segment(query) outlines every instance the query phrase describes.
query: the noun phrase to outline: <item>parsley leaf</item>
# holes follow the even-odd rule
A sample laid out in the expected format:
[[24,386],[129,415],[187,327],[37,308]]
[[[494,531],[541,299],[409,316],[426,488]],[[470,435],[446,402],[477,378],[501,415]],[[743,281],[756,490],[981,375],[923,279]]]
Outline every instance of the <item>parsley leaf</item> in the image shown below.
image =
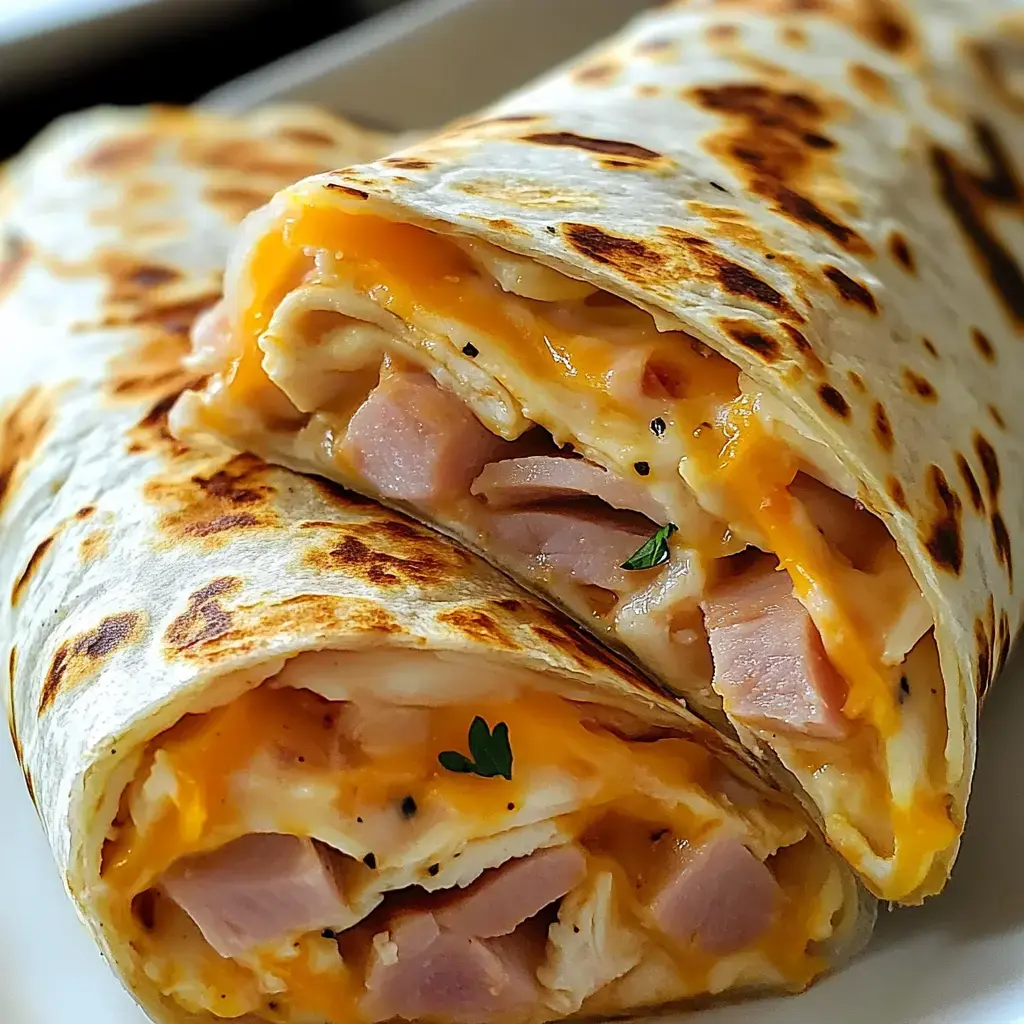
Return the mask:
[[670,523],[657,530],[655,534],[642,544],[620,567],[625,570],[641,570],[650,569],[663,564],[669,560],[668,537],[678,529],[674,524]]
[[468,742],[471,758],[455,750],[442,751],[437,758],[442,767],[454,773],[475,774],[485,778],[501,777],[511,781],[513,758],[507,724],[501,721],[491,730],[483,718],[476,715],[469,729]]

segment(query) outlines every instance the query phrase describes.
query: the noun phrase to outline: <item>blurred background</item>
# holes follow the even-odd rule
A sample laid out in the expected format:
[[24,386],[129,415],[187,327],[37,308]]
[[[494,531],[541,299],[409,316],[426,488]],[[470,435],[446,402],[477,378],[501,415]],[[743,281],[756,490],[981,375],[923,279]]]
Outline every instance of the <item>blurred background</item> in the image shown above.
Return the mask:
[[222,83],[359,22],[370,15],[398,5],[404,0],[0,0],[0,160],[11,155],[58,114],[100,103],[190,102]]

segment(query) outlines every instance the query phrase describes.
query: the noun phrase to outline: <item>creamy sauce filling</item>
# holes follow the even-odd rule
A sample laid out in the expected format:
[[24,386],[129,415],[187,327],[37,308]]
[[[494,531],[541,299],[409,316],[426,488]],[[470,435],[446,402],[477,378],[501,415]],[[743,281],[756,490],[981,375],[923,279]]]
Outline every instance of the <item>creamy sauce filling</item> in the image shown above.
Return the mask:
[[[705,714],[716,714],[698,611],[701,583],[715,578],[720,564],[749,543],[776,555],[820,633],[829,658],[846,682],[850,736],[833,743],[773,732],[743,721],[735,723],[775,751],[823,810],[830,838],[883,897],[895,900],[934,889],[933,859],[955,840],[941,761],[946,732],[941,677],[933,657],[914,701],[903,700],[903,651],[892,651],[889,637],[906,631],[905,607],[891,601],[893,577],[910,581],[918,611],[926,605],[890,538],[883,565],[853,568],[845,554],[827,541],[791,489],[800,472],[835,482],[835,461],[818,470],[809,444],[793,447],[791,425],[780,430],[777,404],[743,381],[736,367],[681,331],[660,331],[648,313],[524,260],[475,243],[461,245],[418,227],[298,201],[254,247],[246,270],[249,299],[228,326],[233,356],[203,411],[213,432],[233,433],[228,421],[236,409],[256,407],[277,451],[336,477],[354,479],[336,446],[354,410],[395,360],[426,368],[494,433],[519,445],[533,425],[649,495],[678,527],[668,566],[624,576],[609,595],[552,571],[543,561],[504,551],[515,568],[613,640],[632,647],[670,683],[706,697]],[[500,550],[485,504],[465,494],[443,507],[422,510],[485,550]],[[920,643],[934,651],[930,633]]]
[[[102,872],[119,934],[131,945],[139,970],[186,1010],[301,1024],[339,1024],[366,1019],[367,962],[388,945],[387,922],[397,910],[432,906],[437,894],[472,883],[480,872],[546,847],[576,842],[587,854],[586,878],[537,926],[539,1002],[523,1019],[553,1019],[579,1009],[686,998],[748,983],[805,987],[826,965],[814,946],[830,937],[844,898],[837,868],[794,811],[760,797],[693,741],[645,724],[628,713],[580,704],[530,686],[527,676],[513,699],[485,695],[471,705],[452,699],[436,706],[382,703],[361,693],[353,704],[292,687],[346,663],[314,655],[301,674],[291,662],[285,673],[218,708],[185,717],[150,743],[137,776],[124,792],[114,835],[105,846]],[[348,918],[335,929],[288,935],[232,958],[219,956],[160,882],[182,858],[210,852],[255,831],[311,837],[335,850]],[[652,834],[659,842],[666,832],[683,844],[700,844],[710,835],[732,835],[770,869],[781,894],[771,925],[749,946],[719,955],[705,952],[696,939],[680,945],[653,929],[637,894],[651,861]],[[452,773],[438,765],[439,750],[465,749],[468,725],[475,715],[507,724],[514,758],[511,781]],[[623,998],[615,994],[633,972],[669,963],[672,991]],[[343,725],[355,707],[364,725],[354,733]]]

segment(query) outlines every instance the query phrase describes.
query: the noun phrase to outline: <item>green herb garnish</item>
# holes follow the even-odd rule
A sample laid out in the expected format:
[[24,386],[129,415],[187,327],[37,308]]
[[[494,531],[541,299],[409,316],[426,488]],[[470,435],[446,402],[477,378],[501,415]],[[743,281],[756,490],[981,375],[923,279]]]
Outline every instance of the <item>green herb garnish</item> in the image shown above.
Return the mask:
[[511,781],[513,756],[511,750],[507,725],[503,722],[498,723],[491,731],[483,717],[476,716],[469,729],[468,742],[471,758],[455,750],[442,751],[438,756],[438,761],[446,770],[457,773],[475,774],[485,778],[501,777]]
[[625,570],[643,570],[650,569],[665,563],[670,558],[668,543],[668,537],[678,529],[674,524],[670,523],[662,527],[651,537],[640,546],[620,567]]

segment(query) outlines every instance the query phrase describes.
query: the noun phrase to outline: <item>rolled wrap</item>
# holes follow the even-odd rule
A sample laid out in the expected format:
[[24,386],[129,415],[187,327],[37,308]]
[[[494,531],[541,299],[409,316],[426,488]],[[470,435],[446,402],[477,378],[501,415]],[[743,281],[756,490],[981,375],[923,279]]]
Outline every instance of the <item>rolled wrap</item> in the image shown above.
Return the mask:
[[297,1024],[387,1020],[532,1021],[619,1011],[721,992],[801,987],[852,953],[870,932],[873,906],[794,801],[758,775],[747,756],[507,578],[438,535],[374,503],[243,455],[189,449],[168,434],[167,409],[194,377],[179,364],[191,318],[213,300],[241,192],[252,194],[380,143],[313,115],[258,115],[236,122],[171,111],[94,114],[65,122],[15,162],[6,186],[0,329],[6,358],[0,402],[0,569],[4,687],[14,748],[69,892],[105,956],[152,1018],[176,1024],[231,1019]]
[[1019,473],[1024,425],[1015,391],[1021,365],[1022,236],[1012,216],[1023,195],[1016,168],[1024,138],[1012,73],[1022,22],[993,0],[922,3],[870,0],[819,3],[694,1],[653,10],[587,57],[438,137],[385,159],[296,184],[249,221],[231,260],[224,307],[195,333],[195,365],[214,371],[204,392],[185,396],[171,420],[180,436],[212,435],[291,467],[316,472],[398,506],[462,539],[644,665],[711,721],[729,720],[745,743],[802,789],[834,844],[880,897],[914,903],[943,887],[959,844],[974,762],[979,698],[1002,666],[1021,619],[1013,551],[1022,527]]

